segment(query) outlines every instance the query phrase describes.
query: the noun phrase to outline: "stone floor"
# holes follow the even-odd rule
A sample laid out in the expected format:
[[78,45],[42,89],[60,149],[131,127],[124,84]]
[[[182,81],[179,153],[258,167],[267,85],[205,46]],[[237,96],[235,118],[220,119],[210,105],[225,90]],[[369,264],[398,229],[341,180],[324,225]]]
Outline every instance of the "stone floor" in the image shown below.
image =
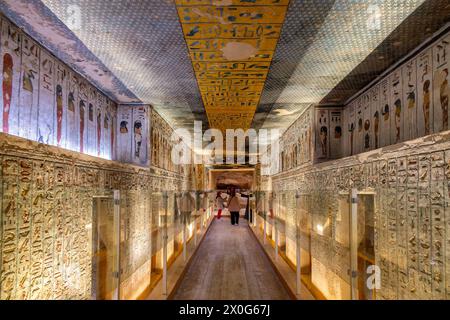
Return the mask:
[[239,226],[231,226],[229,218],[214,221],[209,232],[199,248],[186,274],[173,298],[178,300],[284,300],[290,299],[288,292],[280,281],[271,264],[255,238],[251,234],[246,221],[241,218]]

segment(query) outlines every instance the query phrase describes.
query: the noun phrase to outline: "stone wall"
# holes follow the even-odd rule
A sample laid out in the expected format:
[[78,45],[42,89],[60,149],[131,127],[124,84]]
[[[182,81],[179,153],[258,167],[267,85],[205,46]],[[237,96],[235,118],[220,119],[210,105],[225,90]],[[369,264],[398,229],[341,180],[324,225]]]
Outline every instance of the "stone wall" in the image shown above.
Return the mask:
[[312,164],[314,156],[313,154],[314,134],[313,122],[314,116],[313,108],[309,108],[287,129],[283,135],[280,143],[281,155],[281,170],[284,171],[307,164]]
[[89,299],[91,295],[92,246],[91,242],[92,226],[92,197],[109,194],[113,190],[119,190],[121,195],[121,294],[123,298],[134,297],[138,294],[150,273],[152,212],[151,192],[162,190],[179,190],[183,184],[189,185],[182,176],[176,173],[156,173],[144,168],[112,162],[3,134],[0,135],[1,195],[1,238],[0,299]]
[[[285,197],[286,213],[295,217],[283,217],[288,230],[296,230],[293,225],[297,214],[302,219],[310,220],[307,227],[311,233],[311,246],[313,281],[327,298],[348,298],[349,281],[347,272],[349,267],[348,224],[344,216],[348,211],[348,194],[352,188],[357,188],[358,192],[374,194],[374,236],[375,264],[381,268],[381,288],[376,293],[376,299],[450,299],[450,212],[448,205],[450,198],[450,135],[448,131],[351,157],[285,172],[272,177],[272,187],[278,195],[289,194],[300,194],[305,210],[290,210],[300,206],[294,203],[295,197]],[[363,220],[362,225],[368,226]],[[361,203],[360,210],[364,210]]]

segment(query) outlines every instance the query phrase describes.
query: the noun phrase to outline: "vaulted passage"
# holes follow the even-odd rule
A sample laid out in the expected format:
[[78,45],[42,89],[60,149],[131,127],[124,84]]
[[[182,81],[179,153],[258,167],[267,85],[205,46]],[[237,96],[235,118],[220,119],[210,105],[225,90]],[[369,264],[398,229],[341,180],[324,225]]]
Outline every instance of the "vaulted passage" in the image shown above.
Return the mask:
[[273,268],[271,263],[252,234],[246,221],[241,221],[239,226],[233,226],[228,218],[213,221],[209,231],[194,257],[190,266],[174,295],[174,300],[281,300],[290,299],[290,295],[279,279]]
[[[199,300],[203,299],[450,300],[450,0],[114,0],[0,0],[0,300]],[[229,223],[240,215],[240,226]]]

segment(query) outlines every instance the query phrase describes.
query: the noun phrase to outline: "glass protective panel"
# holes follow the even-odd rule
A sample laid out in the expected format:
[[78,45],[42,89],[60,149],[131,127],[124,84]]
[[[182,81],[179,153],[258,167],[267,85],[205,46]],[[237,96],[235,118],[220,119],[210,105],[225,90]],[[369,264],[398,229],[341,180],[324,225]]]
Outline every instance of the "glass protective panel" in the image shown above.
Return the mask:
[[360,193],[358,196],[358,215],[357,219],[358,223],[357,225],[358,253],[358,299],[363,300],[371,300],[375,299],[375,291],[373,286],[369,287],[367,282],[369,277],[371,274],[370,267],[375,265],[375,252],[374,229],[375,199],[375,193],[368,193]]
[[300,258],[301,274],[302,282],[307,285],[308,288],[311,288],[311,238],[312,220],[310,208],[310,201],[311,197],[306,194],[300,194],[298,198],[298,216],[299,234]]
[[92,275],[93,279],[92,294],[92,298],[98,300],[112,300],[118,298],[119,264],[119,250],[118,252],[119,245],[118,241],[119,237],[117,225],[118,223],[118,217],[114,207],[115,207],[113,194],[109,194],[102,196],[97,196],[93,197],[93,224],[92,228],[93,262],[92,266],[93,270]]

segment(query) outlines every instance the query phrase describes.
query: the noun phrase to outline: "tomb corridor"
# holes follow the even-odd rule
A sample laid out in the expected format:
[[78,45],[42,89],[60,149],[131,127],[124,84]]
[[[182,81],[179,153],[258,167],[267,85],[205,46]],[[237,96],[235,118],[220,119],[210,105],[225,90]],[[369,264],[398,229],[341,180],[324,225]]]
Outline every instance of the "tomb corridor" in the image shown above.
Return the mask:
[[450,6],[446,0],[354,1],[253,0],[93,1],[70,0],[0,0],[0,236],[0,300],[234,300],[450,300],[450,129],[449,124]]

